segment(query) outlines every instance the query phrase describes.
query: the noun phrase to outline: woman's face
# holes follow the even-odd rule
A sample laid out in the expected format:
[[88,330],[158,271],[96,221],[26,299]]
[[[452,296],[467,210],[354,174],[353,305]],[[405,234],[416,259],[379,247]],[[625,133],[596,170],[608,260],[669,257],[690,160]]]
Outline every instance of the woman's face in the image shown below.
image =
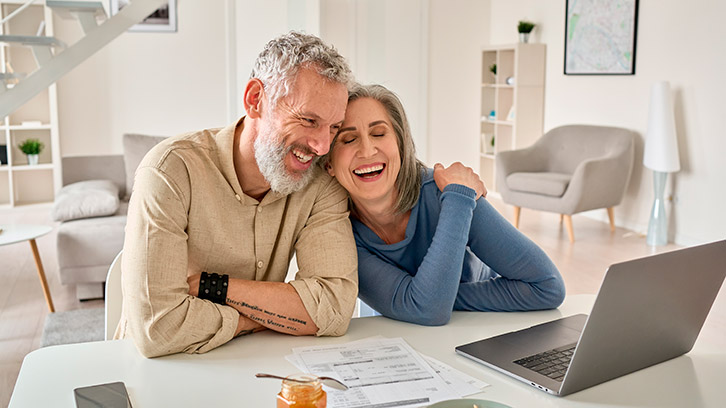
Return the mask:
[[381,103],[371,98],[361,98],[348,103],[345,118],[335,142],[331,149],[329,171],[349,193],[357,205],[364,205],[368,201],[380,202],[384,200],[394,204],[397,197],[395,184],[401,165],[396,135],[387,112]]

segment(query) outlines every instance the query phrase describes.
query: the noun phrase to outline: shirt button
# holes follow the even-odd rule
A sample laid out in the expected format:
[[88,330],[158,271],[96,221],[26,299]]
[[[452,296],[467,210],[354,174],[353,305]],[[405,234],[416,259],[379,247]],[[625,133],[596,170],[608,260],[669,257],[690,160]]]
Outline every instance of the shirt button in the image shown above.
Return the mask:
[[261,213],[263,211],[262,207],[258,206],[257,211],[259,213]]
[[241,201],[241,197],[237,194],[235,194],[235,199],[236,197],[237,201]]
[[263,267],[264,263],[264,262],[260,260],[260,261],[257,262],[257,267],[261,269]]

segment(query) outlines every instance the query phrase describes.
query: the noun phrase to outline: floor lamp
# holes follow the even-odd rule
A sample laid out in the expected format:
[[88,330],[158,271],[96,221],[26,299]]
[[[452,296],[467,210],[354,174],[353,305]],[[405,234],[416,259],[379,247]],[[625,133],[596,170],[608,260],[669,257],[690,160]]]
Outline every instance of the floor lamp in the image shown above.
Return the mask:
[[667,245],[668,240],[668,232],[667,217],[665,213],[664,194],[668,173],[676,172],[680,170],[679,154],[675,126],[675,121],[670,87],[668,82],[662,81],[655,83],[652,87],[647,131],[645,140],[644,165],[653,171],[654,193],[654,200],[649,223],[647,238],[647,244],[651,246]]

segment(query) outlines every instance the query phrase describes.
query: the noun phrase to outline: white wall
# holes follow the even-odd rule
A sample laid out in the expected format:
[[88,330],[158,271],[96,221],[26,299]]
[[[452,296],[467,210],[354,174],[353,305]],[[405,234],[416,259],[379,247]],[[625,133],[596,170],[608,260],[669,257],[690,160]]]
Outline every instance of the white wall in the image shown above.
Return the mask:
[[432,165],[437,162],[447,165],[458,160],[473,168],[479,168],[479,133],[480,63],[480,48],[489,43],[489,1],[469,0],[431,0],[429,15],[430,20],[429,45],[429,128],[427,164]]
[[321,4],[321,38],[336,47],[342,55],[346,57],[358,81],[365,84],[375,83],[384,85],[397,94],[405,107],[418,155],[426,158],[428,115],[428,58],[429,0],[399,0],[395,1],[375,0],[324,0]]
[[[225,4],[221,1],[180,1],[178,5],[178,31],[174,33],[148,33],[128,32],[123,34],[102,50],[58,81],[58,93],[61,151],[63,156],[122,153],[121,135],[127,131],[161,135],[172,135],[191,130],[225,125],[227,113],[225,62]],[[73,42],[82,35],[78,23],[56,18],[54,22],[56,36],[68,42]]]
[[[635,76],[563,76],[565,2],[561,0],[407,0],[403,2],[384,2],[380,0],[306,0],[304,8],[293,0],[275,0],[270,2],[229,0],[205,2],[181,1],[177,34],[127,33],[58,82],[62,155],[121,153],[121,133],[128,132],[167,134],[226,124],[239,107],[230,106],[238,100],[254,59],[268,39],[291,28],[319,29],[321,36],[338,48],[365,82],[384,82],[401,95],[408,112],[421,155],[428,163],[460,161],[478,168],[479,49],[484,45],[517,42],[516,22],[524,17],[538,23],[532,40],[547,44],[545,131],[561,124],[582,123],[622,126],[645,135],[650,85],[657,80],[669,80],[675,92],[676,118],[683,170],[673,178],[674,203],[671,228],[678,243],[688,244],[722,239],[726,231],[726,216],[721,203],[726,202],[726,161],[721,157],[726,151],[726,137],[721,123],[726,65],[726,37],[718,32],[720,17],[726,13],[726,1],[704,0],[689,6],[677,0],[640,0]],[[616,210],[617,224],[645,232],[652,200],[651,171],[642,169],[642,138],[637,147],[637,163],[626,198]],[[81,32],[72,22],[56,20],[56,33],[64,40]],[[236,22],[231,45],[226,22]],[[237,81],[226,80],[232,68]],[[386,69],[374,66],[380,57]],[[225,14],[230,7],[235,16]]]
[[545,109],[545,130],[564,124],[579,123],[619,126],[634,130],[641,135],[637,145],[635,169],[624,203],[615,210],[617,223],[640,232],[646,231],[652,198],[652,172],[642,167],[643,138],[646,132],[650,87],[657,80],[668,80],[674,90],[675,111],[682,170],[671,177],[674,200],[671,213],[671,232],[679,244],[692,244],[722,239],[726,234],[726,213],[722,210],[726,197],[726,161],[722,158],[726,150],[726,136],[723,123],[723,97],[726,92],[723,76],[726,71],[726,36],[719,34],[722,16],[726,13],[726,3],[718,0],[705,0],[690,4],[675,0],[640,0],[636,55],[636,76],[567,76],[563,74],[565,10],[565,1],[513,0],[491,0],[491,43],[511,43],[517,41],[516,24],[518,20],[526,18],[538,23],[533,40],[548,44]]

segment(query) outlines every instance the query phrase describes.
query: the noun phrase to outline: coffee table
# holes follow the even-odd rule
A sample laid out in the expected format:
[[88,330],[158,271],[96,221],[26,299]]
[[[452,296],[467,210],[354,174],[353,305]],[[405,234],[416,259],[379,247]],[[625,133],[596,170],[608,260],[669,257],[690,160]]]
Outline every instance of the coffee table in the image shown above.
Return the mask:
[[39,278],[44,294],[50,312],[55,312],[51,296],[35,239],[48,233],[53,230],[50,226],[42,225],[18,224],[0,225],[1,230],[0,235],[0,246],[12,244],[24,241],[29,241],[38,273]]

